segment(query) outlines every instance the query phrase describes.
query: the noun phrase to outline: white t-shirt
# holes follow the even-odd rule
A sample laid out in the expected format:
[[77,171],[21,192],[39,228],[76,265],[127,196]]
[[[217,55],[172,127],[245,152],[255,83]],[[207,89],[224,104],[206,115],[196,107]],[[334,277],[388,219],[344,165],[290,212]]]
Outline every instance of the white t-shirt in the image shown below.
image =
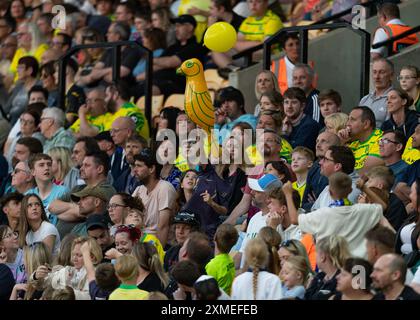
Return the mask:
[[[260,271],[258,274],[257,285],[256,300],[279,300],[283,298],[281,281],[278,276],[273,274],[266,271]],[[243,273],[234,279],[232,286],[232,292],[231,296],[232,300],[254,300],[253,287],[253,273],[248,271]]]
[[299,227],[299,226],[291,224],[285,231],[280,223],[280,225],[276,228],[277,232],[281,235],[283,241],[292,240],[296,240],[300,241],[302,238],[302,233]]
[[412,233],[415,227],[416,223],[411,223],[406,225],[402,228],[400,233],[400,237],[402,244],[400,249],[403,254],[408,254],[412,252],[413,250],[411,239]]
[[420,269],[419,267],[414,275],[414,278],[412,280],[413,283],[420,285]]
[[335,234],[344,237],[347,241],[349,245],[350,253],[356,257],[367,258],[367,255],[364,236],[367,232],[377,225],[383,216],[382,207],[378,204],[354,204],[356,205],[331,208],[324,208],[305,214],[299,214],[298,219],[299,226],[302,232],[312,234],[318,240]]
[[245,259],[244,254],[246,246],[249,240],[254,239],[258,234],[261,229],[267,225],[266,222],[267,214],[263,215],[262,211],[261,211],[257,213],[250,219],[247,229],[246,234],[243,240],[241,247],[239,251],[240,252],[242,253],[241,263],[240,267],[242,268],[244,265]]
[[153,190],[149,193],[144,185],[137,187],[133,193],[132,197],[137,197],[141,199],[144,205],[146,214],[145,221],[146,232],[156,234],[158,226],[159,220],[160,211],[168,208],[172,210],[174,206],[176,198],[176,191],[172,184],[164,180],[160,180]]
[[26,235],[26,242],[29,246],[36,242],[41,242],[46,238],[51,235],[55,235],[55,241],[53,249],[53,256],[57,255],[59,253],[60,245],[61,243],[59,234],[57,228],[52,224],[44,220],[41,224],[40,228],[35,232],[31,230],[28,231]]

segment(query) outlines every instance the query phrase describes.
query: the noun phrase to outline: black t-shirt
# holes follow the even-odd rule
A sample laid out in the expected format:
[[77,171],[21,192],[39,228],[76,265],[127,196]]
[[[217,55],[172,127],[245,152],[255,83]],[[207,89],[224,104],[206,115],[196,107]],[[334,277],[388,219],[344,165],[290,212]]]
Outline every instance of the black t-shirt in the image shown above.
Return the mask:
[[337,293],[336,289],[337,283],[337,275],[341,272],[338,270],[330,280],[324,281],[326,274],[323,272],[318,273],[313,279],[310,284],[305,293],[304,300],[327,300],[333,295]]
[[94,280],[90,282],[89,283],[89,293],[92,301],[93,300],[108,300],[109,296],[112,292],[101,289],[97,284],[95,280]]
[[151,273],[137,286],[140,290],[144,290],[148,292],[158,291],[163,293],[165,288],[164,288],[162,283],[159,277],[154,273]]
[[389,205],[384,215],[387,220],[388,220],[395,230],[399,230],[402,225],[407,217],[407,214],[406,209],[403,203],[394,193],[390,193],[389,201]]
[[[126,76],[120,78],[128,83],[134,83],[136,78],[132,75],[132,71],[136,66],[138,62],[142,57],[140,49],[136,47],[125,47],[121,52],[121,65],[129,69],[130,69],[130,73]],[[105,52],[101,58],[101,62],[105,63],[105,68],[112,67],[113,63],[112,62],[113,60],[112,51],[113,50],[109,49]]]
[[0,301],[5,300],[9,300],[11,294],[14,286],[15,282],[12,271],[10,269],[6,264],[0,264]]
[[181,246],[182,245],[175,245],[166,251],[164,259],[164,268],[165,272],[169,272],[173,265],[175,265],[179,260],[179,253]]
[[234,30],[238,31],[240,26],[245,19],[245,18],[239,15],[234,12],[233,13],[233,17],[231,22],[229,23],[236,29]]
[[78,115],[78,111],[81,105],[85,104],[86,97],[83,88],[80,87],[76,85],[72,85],[68,91],[66,95],[65,108],[65,113],[69,113],[73,114]]
[[[408,286],[404,286],[404,288],[400,295],[394,300],[420,300],[420,295],[410,287]],[[379,293],[374,296],[374,300],[385,300],[385,295],[384,297],[383,293]]]

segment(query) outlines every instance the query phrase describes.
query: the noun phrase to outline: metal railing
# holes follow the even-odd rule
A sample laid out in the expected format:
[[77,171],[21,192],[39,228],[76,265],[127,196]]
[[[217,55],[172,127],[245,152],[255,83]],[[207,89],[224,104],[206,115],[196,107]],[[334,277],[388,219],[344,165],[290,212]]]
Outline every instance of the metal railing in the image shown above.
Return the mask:
[[80,50],[95,48],[112,48],[112,82],[114,83],[120,79],[121,55],[121,47],[126,46],[138,46],[142,52],[145,53],[146,64],[145,81],[145,116],[151,128],[152,103],[153,59],[153,52],[150,50],[144,47],[139,43],[135,41],[118,41],[116,42],[105,42],[90,44],[77,45],[73,47],[62,56],[60,57],[59,62],[59,104],[63,109],[65,105],[66,85],[66,69],[68,61],[72,55]]
[[370,54],[370,35],[367,31],[360,29],[354,29],[351,24],[344,22],[337,22],[339,23],[298,26],[284,28],[266,40],[263,44],[264,49],[263,68],[270,71],[271,59],[271,46],[279,42],[280,39],[285,36],[286,33],[298,33],[300,41],[300,63],[308,63],[308,31],[313,30],[318,30],[327,29],[331,30],[343,28],[349,29],[360,37],[362,42],[361,47],[361,61],[360,70],[361,74],[360,93],[361,98],[369,92],[369,76]]
[[[372,48],[375,49],[385,46],[387,49],[388,56],[392,54],[393,52],[393,46],[394,42],[404,38],[415,33],[420,32],[420,25],[415,27],[414,27],[400,34],[390,38],[386,40],[372,45]],[[420,41],[420,36],[419,39]]]

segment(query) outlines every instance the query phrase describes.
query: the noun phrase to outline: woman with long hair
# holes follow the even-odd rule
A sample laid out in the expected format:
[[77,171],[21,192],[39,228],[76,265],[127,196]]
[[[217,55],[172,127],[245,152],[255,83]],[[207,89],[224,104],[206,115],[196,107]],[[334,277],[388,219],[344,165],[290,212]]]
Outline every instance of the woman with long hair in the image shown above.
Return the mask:
[[53,147],[46,153],[51,157],[52,161],[52,166],[51,168],[54,179],[53,178],[53,183],[57,185],[63,185],[66,176],[74,166],[73,160],[71,158],[71,150],[66,147]]
[[276,91],[280,93],[280,89],[279,88],[277,79],[273,72],[269,70],[262,70],[257,76],[255,80],[255,95],[257,99],[260,103],[256,104],[254,115],[258,116],[261,110],[261,101],[260,101],[262,94],[272,91]]
[[176,205],[177,206],[175,212],[179,212],[184,205],[191,199],[193,192],[194,187],[195,187],[198,175],[198,172],[194,170],[190,169],[189,169],[182,174],[180,182],[180,187],[177,192]]
[[420,70],[418,67],[411,65],[407,65],[402,67],[398,78],[401,88],[413,99],[414,103],[413,102],[414,109],[418,112],[420,112]]
[[281,236],[276,230],[268,226],[262,228],[259,232],[257,237],[264,241],[266,243],[269,254],[269,259],[267,267],[267,271],[268,271],[274,274],[280,274],[280,261],[278,253],[279,247],[282,241]]
[[147,242],[137,242],[133,248],[132,253],[138,262],[139,266],[138,288],[149,292],[156,291],[164,292],[164,290],[167,286],[169,282],[169,279],[166,273],[164,272],[160,258],[156,249],[154,245]]
[[255,238],[249,241],[245,249],[245,255],[246,263],[249,267],[248,271],[241,274],[234,279],[232,287],[232,294],[231,296],[233,300],[278,300],[282,298],[282,291],[281,282],[278,276],[264,270],[267,266],[269,254],[267,249],[267,245],[260,239]]
[[25,244],[29,246],[37,242],[43,242],[49,249],[53,256],[57,255],[60,247],[60,237],[58,231],[54,225],[50,223],[46,215],[45,209],[40,198],[35,194],[28,194],[23,199],[21,205],[21,212],[19,224],[19,246],[23,247]]
[[[0,250],[4,252],[6,258],[4,263],[8,266],[13,274],[14,279],[16,283],[25,283],[27,279],[25,269],[23,258],[23,249],[19,248],[18,237],[18,233],[13,231],[10,227],[5,225],[0,225]],[[2,252],[0,252],[1,256]]]

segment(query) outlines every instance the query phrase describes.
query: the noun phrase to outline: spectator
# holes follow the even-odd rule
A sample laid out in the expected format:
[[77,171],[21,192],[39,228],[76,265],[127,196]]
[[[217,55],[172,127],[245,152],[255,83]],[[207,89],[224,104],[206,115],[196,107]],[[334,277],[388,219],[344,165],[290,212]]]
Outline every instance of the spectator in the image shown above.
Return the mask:
[[40,77],[42,84],[43,88],[47,90],[48,94],[48,99],[47,103],[48,107],[53,107],[58,105],[58,90],[55,78],[54,79],[55,69],[54,62],[52,61],[45,64],[41,64],[40,71]]
[[294,67],[292,74],[293,80],[293,87],[297,87],[304,91],[306,98],[304,113],[320,124],[321,128],[323,126],[324,120],[320,112],[320,108],[318,98],[319,91],[313,86],[315,75],[314,71],[309,65],[305,64],[297,63]]
[[47,216],[41,200],[38,195],[32,194],[28,194],[23,198],[21,206],[21,212],[19,224],[19,246],[23,247],[25,244],[29,246],[37,242],[43,242],[47,247],[52,256],[57,255],[60,247],[60,236],[55,226],[48,222]]
[[295,64],[297,64],[299,60],[299,54],[300,46],[299,37],[297,33],[287,32],[282,43],[282,48],[285,52],[285,56],[278,60],[274,60],[271,66],[271,70],[275,75],[278,80],[278,85],[280,89],[281,94],[284,94],[287,89],[293,86],[293,72]]
[[385,121],[382,125],[381,129],[383,131],[392,129],[401,131],[407,140],[413,133],[416,127],[419,122],[419,116],[415,110],[409,110],[409,106],[411,106],[413,102],[410,96],[401,89],[393,89],[388,92],[388,97],[387,102],[388,112],[390,115],[390,119]]
[[[43,13],[36,19],[36,23],[41,35],[45,40],[43,41],[47,44],[50,45],[54,35],[54,30],[52,26],[52,21],[54,17],[54,15],[46,10],[46,13]],[[35,20],[33,15],[33,21]]]
[[329,115],[324,118],[325,130],[325,131],[333,133],[337,135],[340,130],[345,129],[349,119],[348,115],[344,113],[338,112],[339,113],[334,113]]
[[72,131],[76,138],[83,136],[93,137],[102,132],[105,131],[105,125],[112,114],[108,112],[104,97],[106,92],[100,88],[95,88],[87,93],[86,104],[79,107],[78,112],[78,119],[69,127]]
[[[258,117],[261,110],[262,104],[261,98],[263,94],[268,94],[274,91],[278,94],[275,100],[281,100],[280,104],[282,108],[283,100],[281,94],[280,95],[276,77],[271,71],[266,70],[262,70],[257,76],[255,80],[255,92],[256,98],[261,102],[255,107],[254,116]],[[279,94],[280,98],[277,98]]]
[[60,32],[57,32],[52,39],[51,43],[51,47],[59,51],[61,56],[62,55],[68,52],[71,47],[72,43],[72,38],[68,34]]
[[395,177],[396,183],[401,179],[403,172],[408,165],[406,162],[401,159],[404,150],[405,144],[405,137],[402,132],[398,131],[389,130],[384,132],[382,137],[379,141],[380,153],[381,158],[384,160],[386,166],[391,169]]
[[387,120],[389,116],[387,113],[387,95],[389,91],[393,89],[392,82],[394,71],[394,66],[392,62],[384,58],[378,58],[373,61],[372,70],[372,74],[374,85],[374,91],[363,97],[359,102],[359,106],[366,106],[370,108],[374,113],[376,121],[376,127],[380,128],[385,120]]
[[166,246],[168,236],[170,217],[175,203],[176,191],[170,183],[159,179],[161,167],[153,156],[141,155],[142,154],[134,156],[135,165],[134,174],[138,180],[145,183],[134,190],[133,197],[140,197],[143,201],[145,206],[146,216],[145,224],[147,232],[154,234],[158,237],[164,247]]
[[[373,43],[374,44],[384,41],[392,37],[398,36],[398,35],[411,29],[410,27],[400,20],[400,11],[398,5],[394,3],[382,3],[378,8],[377,16],[380,28],[377,29],[374,36]],[[387,50],[385,46],[375,49],[371,49],[371,57],[374,59],[380,57],[384,57],[387,55],[395,54],[404,48],[410,45],[414,44],[418,42],[418,40],[414,33],[408,36],[398,40],[393,43],[392,52],[386,52]]]
[[270,112],[280,112],[281,115],[284,115],[283,99],[282,95],[278,92],[273,90],[274,91],[269,91],[262,93],[261,94],[260,100],[261,112],[267,111]]
[[131,255],[133,250],[134,245],[140,240],[141,234],[140,229],[130,225],[118,225],[114,234],[112,234],[115,240],[115,248],[112,248],[106,252],[106,258],[114,260],[124,255]]
[[[355,203],[360,193],[360,192],[356,187],[356,183],[359,176],[353,171],[355,160],[352,152],[348,147],[340,146],[330,146],[320,161],[320,174],[328,178],[335,173],[340,172],[350,175],[352,182],[351,189],[348,196],[349,203]],[[325,207],[327,207],[333,202],[328,185],[321,192],[311,208],[312,211]]]
[[40,123],[40,130],[42,134],[46,139],[44,146],[44,152],[47,153],[52,147],[56,147],[60,146],[72,149],[75,143],[74,139],[71,133],[64,129],[65,115],[63,111],[58,108],[54,107],[52,108],[47,108],[43,110]]
[[371,276],[373,286],[381,292],[376,295],[374,299],[381,300],[420,300],[420,295],[415,292],[411,287],[403,285],[406,277],[407,267],[403,258],[395,254],[385,254],[376,261]]
[[223,21],[228,23],[233,26],[236,31],[238,31],[244,19],[243,17],[235,13],[233,10],[231,1],[227,0],[212,0],[210,4],[210,15],[208,19],[208,24],[209,26],[214,23]]
[[39,67],[38,63],[34,57],[30,56],[25,56],[16,61],[17,67],[17,78],[19,81],[10,93],[7,101],[3,109],[5,113],[9,116],[10,120],[10,124],[13,126],[17,121],[19,117],[24,110],[28,102],[28,93],[33,86],[37,84],[38,81],[37,78]]
[[245,251],[246,264],[250,267],[251,271],[247,271],[236,277],[233,282],[232,289],[232,299],[237,300],[251,299],[256,300],[280,300],[283,296],[281,286],[281,282],[277,275],[272,274],[266,271],[261,271],[266,267],[268,260],[268,251],[264,242],[259,239],[251,239],[246,246]]
[[5,225],[9,226],[13,231],[18,231],[18,226],[21,208],[21,202],[23,198],[22,194],[18,192],[13,192],[6,195],[0,199],[1,208],[6,217]]
[[63,185],[66,177],[69,173],[72,167],[73,167],[73,163],[71,159],[71,153],[70,149],[63,147],[54,147],[49,150],[48,154],[52,160],[51,172],[53,177],[53,183],[57,185]]
[[166,42],[167,46],[171,46],[175,44],[177,40],[175,32],[175,25],[171,23],[170,19],[171,15],[170,10],[166,7],[158,7],[154,9],[152,9],[151,15],[151,19],[152,25],[154,28],[158,28],[164,31],[166,35]]
[[149,125],[144,115],[136,105],[130,101],[132,95],[130,93],[128,84],[121,81],[118,81],[116,84],[108,86],[106,89],[106,95],[105,99],[108,105],[108,110],[113,112],[112,116],[109,118],[105,126],[105,131],[110,131],[115,120],[121,117],[130,117],[135,124],[135,131],[146,140],[149,139]]
[[[2,60],[0,63],[0,73],[3,77],[3,84],[8,93],[13,83],[14,78],[14,74],[10,73],[10,68],[11,62],[15,54],[18,44],[17,37],[10,33],[4,40],[0,41],[2,48],[1,52],[2,56]],[[3,25],[1,21],[5,21],[0,18],[0,25]],[[3,99],[6,98],[6,91]],[[3,105],[6,103],[3,100],[2,104]]]
[[251,15],[244,20],[240,26],[237,35],[238,39],[233,49],[228,53],[221,53],[213,52],[212,55],[213,61],[221,68],[225,68],[232,62],[231,57],[235,53],[254,47],[262,43],[266,39],[274,34],[283,27],[282,22],[279,17],[268,8],[268,0],[248,1],[248,5]]
[[18,232],[13,230],[9,227],[5,225],[0,225],[0,239],[1,251],[5,250],[1,254],[3,259],[3,254],[5,255],[2,263],[6,264],[12,273],[15,283],[25,283],[27,280],[23,256],[23,250],[19,248],[18,237]]
[[235,275],[235,266],[232,257],[228,254],[238,240],[238,232],[232,225],[224,224],[218,227],[215,234],[215,256],[206,266],[206,273],[216,279],[219,286],[228,294],[230,294],[232,285]]
[[268,226],[262,228],[259,232],[257,237],[266,243],[269,254],[269,260],[267,266],[267,271],[274,274],[280,274],[280,261],[278,251],[282,242],[282,238],[280,234],[273,228]]
[[325,123],[325,118],[330,115],[341,112],[342,103],[342,99],[340,94],[336,91],[332,89],[327,89],[319,93],[319,97],[318,98],[319,102],[319,106],[321,115]]
[[[333,201],[330,205],[307,214],[301,214],[297,215],[297,210],[293,208],[291,184],[287,183],[283,187],[289,209],[288,211],[290,218],[292,224],[298,225],[302,232],[313,234],[319,239],[335,234],[344,237],[348,242],[349,248],[353,255],[363,257],[367,254],[364,247],[363,238],[366,232],[374,227],[379,223],[385,226],[389,224],[383,216],[382,211],[386,208],[386,204],[362,204],[348,205],[347,197],[351,190],[351,179],[345,173],[336,173],[329,177],[330,187],[329,191],[332,197]],[[358,185],[362,190],[374,198],[370,189],[364,185]],[[369,215],[365,214],[369,211]]]
[[340,269],[344,266],[345,261],[350,258],[350,254],[346,240],[342,237],[337,235],[332,235],[319,240],[316,245],[317,257],[317,265],[320,271],[312,280],[306,289],[305,296],[305,300],[325,300],[337,293],[336,287],[337,285],[337,277],[340,273]]
[[338,135],[343,143],[347,143],[353,153],[356,160],[354,168],[356,170],[360,173],[364,173],[374,166],[383,165],[384,163],[379,154],[379,141],[382,136],[382,131],[379,129],[375,129],[375,114],[371,109],[365,106],[357,106],[351,111],[346,128],[339,131]]
[[320,162],[325,155],[325,154],[331,146],[340,144],[340,141],[337,135],[329,132],[323,132],[318,135],[316,141],[316,145],[315,147],[317,160],[315,160],[313,165],[309,171],[308,174],[305,191],[302,198],[302,208],[307,211],[309,211],[315,201],[319,196],[323,190],[328,184],[326,176],[322,175],[320,171]]
[[139,275],[137,279],[137,287],[141,290],[149,292],[158,291],[163,292],[167,285],[168,285],[169,279],[166,273],[164,273],[160,258],[158,253],[154,245],[149,242],[139,242],[134,245],[132,253],[136,259],[138,263],[139,267]]
[[4,194],[7,194],[11,192],[18,192],[24,194],[29,190],[34,187],[34,180],[32,175],[27,161],[18,161],[13,170],[11,174],[11,182],[10,186],[6,189]]
[[304,112],[306,100],[304,91],[298,88],[288,88],[284,95],[284,107],[285,117],[283,124],[282,132],[289,141],[293,148],[300,146],[304,146],[314,151],[316,137],[320,129],[320,125]]
[[[420,158],[404,170],[401,179],[399,180],[395,189],[395,192],[400,199],[405,203],[407,203],[409,198],[410,190],[410,186],[412,186],[416,178],[420,176]],[[420,150],[420,123],[416,128],[414,133],[412,137],[412,148],[415,149]]]
[[199,230],[200,224],[195,214],[183,211],[181,211],[175,216],[173,221],[173,225],[175,225],[175,234],[176,244],[168,249],[165,254],[164,263],[164,268],[167,273],[179,260],[179,252],[184,243],[188,237],[190,233],[194,232]]
[[104,216],[106,215],[102,214],[92,214],[87,217],[86,221],[86,225],[87,235],[91,238],[95,239],[98,244],[101,248],[103,256],[105,257],[105,253],[109,250],[115,246],[113,239],[110,235],[108,224],[109,224],[109,220]]
[[177,290],[173,294],[173,299],[178,300],[191,300],[191,297],[194,292],[194,285],[201,275],[198,265],[194,262],[189,260],[185,260],[177,263],[172,269],[170,273],[177,286]]
[[379,225],[374,228],[370,230],[365,234],[367,253],[367,258],[369,262],[373,265],[380,257],[386,254],[392,253],[394,252],[395,238],[396,240],[395,233],[388,228]]
[[283,282],[283,298],[293,298],[302,299],[304,298],[305,290],[306,283],[310,274],[306,260],[302,257],[298,256],[293,256],[288,258],[283,265],[281,270]]
[[[340,273],[337,277],[337,285],[336,289],[338,292],[332,298],[332,300],[370,300],[374,297],[370,291],[370,287],[372,282],[370,276],[373,270],[372,265],[366,260],[358,258],[350,258],[345,261]],[[355,270],[360,270],[360,272],[355,272]]]
[[385,192],[387,196],[388,208],[384,212],[384,216],[390,223],[395,230],[399,230],[401,226],[407,217],[407,212],[402,201],[391,191],[393,185],[395,180],[391,170],[388,168],[383,166],[379,166],[371,169],[367,174],[368,180],[366,183],[368,187],[372,188],[376,188]]
[[399,81],[401,87],[414,101],[413,105],[416,111],[420,113],[420,70],[416,66],[412,66],[408,65],[409,66],[403,66],[400,71],[400,75],[397,77]]
[[[292,156],[292,165],[291,163],[292,171],[295,173],[297,180],[292,184],[294,189],[298,191],[301,199],[302,199],[306,188],[306,184],[308,173],[313,164],[315,159],[314,155],[312,151],[304,147],[297,147],[293,149]],[[299,208],[302,202],[300,200]]]

